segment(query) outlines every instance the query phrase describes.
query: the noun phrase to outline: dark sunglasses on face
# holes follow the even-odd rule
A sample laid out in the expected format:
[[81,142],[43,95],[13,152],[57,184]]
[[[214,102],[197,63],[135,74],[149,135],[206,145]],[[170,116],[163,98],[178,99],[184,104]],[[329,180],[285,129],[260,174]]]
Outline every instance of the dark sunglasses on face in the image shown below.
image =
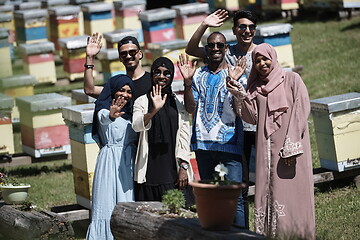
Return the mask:
[[134,57],[139,51],[140,50],[131,49],[133,50],[125,51],[120,52],[120,56],[121,58],[125,58],[129,55],[128,54],[132,57]]
[[238,26],[240,30],[244,31],[248,28],[246,27],[249,27],[249,30],[252,31],[256,30],[256,25],[254,24],[247,25],[245,24],[241,24]]
[[160,77],[162,73],[166,78],[171,78],[171,72],[167,70],[163,71],[159,70],[154,70],[153,72],[153,76],[156,77]]
[[215,47],[216,44],[217,46],[217,48],[220,49],[224,48],[225,47],[225,43],[218,42],[216,43],[207,43],[207,46],[212,49],[214,49]]

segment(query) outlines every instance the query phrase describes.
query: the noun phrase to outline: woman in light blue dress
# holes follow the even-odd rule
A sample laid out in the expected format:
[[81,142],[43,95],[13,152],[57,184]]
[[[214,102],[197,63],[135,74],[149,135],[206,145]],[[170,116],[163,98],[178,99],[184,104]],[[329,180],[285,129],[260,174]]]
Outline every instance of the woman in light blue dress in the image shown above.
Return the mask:
[[99,140],[100,150],[97,159],[93,182],[92,195],[91,221],[87,233],[86,239],[99,240],[114,239],[110,227],[110,220],[113,209],[118,202],[129,202],[134,201],[133,186],[133,165],[136,149],[137,134],[133,130],[131,126],[132,102],[133,81],[127,75],[118,75],[111,78],[105,85],[103,90],[95,103],[95,107],[93,125],[93,136],[97,136]]

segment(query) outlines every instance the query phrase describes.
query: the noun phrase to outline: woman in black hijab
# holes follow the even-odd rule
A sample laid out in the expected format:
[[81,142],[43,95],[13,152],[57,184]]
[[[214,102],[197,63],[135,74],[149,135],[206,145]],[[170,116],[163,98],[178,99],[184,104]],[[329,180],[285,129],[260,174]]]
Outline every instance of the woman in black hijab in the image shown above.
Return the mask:
[[167,190],[174,189],[184,189],[192,178],[192,171],[189,163],[190,159],[190,133],[189,116],[185,109],[182,101],[172,92],[171,85],[174,75],[174,65],[168,58],[160,57],[153,62],[151,69],[151,75],[153,87],[149,93],[138,98],[134,104],[132,127],[136,132],[140,132],[140,136],[135,164],[134,181],[135,179],[135,201],[161,201],[161,197]]

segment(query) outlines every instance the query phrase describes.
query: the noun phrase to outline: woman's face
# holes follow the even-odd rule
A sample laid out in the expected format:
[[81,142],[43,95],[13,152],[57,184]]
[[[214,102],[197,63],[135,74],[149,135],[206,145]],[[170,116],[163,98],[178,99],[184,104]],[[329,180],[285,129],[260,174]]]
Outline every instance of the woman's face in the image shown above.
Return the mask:
[[171,79],[171,75],[172,75],[171,71],[166,68],[167,67],[160,66],[154,70],[153,71],[153,81],[156,85],[157,84],[163,88],[171,84],[172,80]]
[[260,54],[256,54],[255,59],[255,68],[259,73],[262,76],[267,76],[270,72],[270,68],[272,64],[272,61],[264,56]]
[[120,90],[115,93],[115,99],[119,99],[117,98],[121,97],[128,101],[131,99],[133,94],[131,89],[129,85],[124,85]]

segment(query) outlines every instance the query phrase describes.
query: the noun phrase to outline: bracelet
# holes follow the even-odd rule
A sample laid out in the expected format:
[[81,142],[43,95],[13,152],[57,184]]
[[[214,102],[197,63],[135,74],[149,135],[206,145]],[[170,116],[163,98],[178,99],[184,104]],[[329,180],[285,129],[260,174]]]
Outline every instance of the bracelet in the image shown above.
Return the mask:
[[184,87],[192,87],[192,84],[187,85],[185,84],[184,83]]
[[84,64],[84,67],[87,69],[93,69],[94,67],[93,63],[92,65],[91,63],[90,65]]

